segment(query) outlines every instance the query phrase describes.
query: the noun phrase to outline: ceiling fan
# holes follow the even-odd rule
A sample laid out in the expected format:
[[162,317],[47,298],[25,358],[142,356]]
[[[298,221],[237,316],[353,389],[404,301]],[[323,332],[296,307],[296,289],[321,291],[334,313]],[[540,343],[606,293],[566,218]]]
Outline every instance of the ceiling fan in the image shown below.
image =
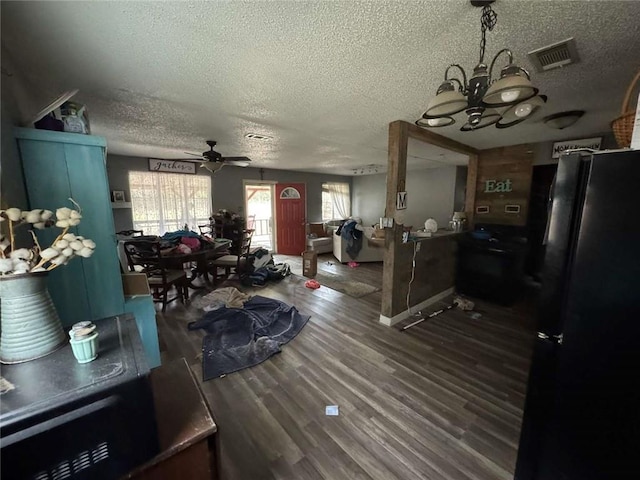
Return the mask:
[[188,159],[191,161],[212,162],[226,165],[230,165],[244,167],[248,166],[251,161],[248,157],[224,157],[218,152],[213,150],[217,143],[216,141],[210,140],[205,141],[210,148],[211,149],[200,154],[196,154],[188,152],[184,153],[196,157],[200,157],[197,159]]

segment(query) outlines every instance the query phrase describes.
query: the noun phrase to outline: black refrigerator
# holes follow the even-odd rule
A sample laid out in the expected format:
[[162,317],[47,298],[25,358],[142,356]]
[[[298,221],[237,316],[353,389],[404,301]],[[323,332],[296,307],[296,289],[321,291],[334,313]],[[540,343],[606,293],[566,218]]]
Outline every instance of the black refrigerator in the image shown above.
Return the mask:
[[572,153],[561,157],[552,194],[552,203],[542,281],[537,337],[530,373],[515,475],[515,480],[589,480],[640,479],[640,151],[621,150],[595,153]]

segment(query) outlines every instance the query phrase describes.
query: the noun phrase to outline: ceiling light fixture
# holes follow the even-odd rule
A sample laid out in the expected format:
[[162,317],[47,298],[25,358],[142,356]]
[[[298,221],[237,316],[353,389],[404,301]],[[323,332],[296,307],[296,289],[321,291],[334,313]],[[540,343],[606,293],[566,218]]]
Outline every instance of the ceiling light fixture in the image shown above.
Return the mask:
[[[508,49],[502,49],[494,57],[488,69],[484,62],[486,39],[486,31],[494,28],[497,22],[497,15],[489,5],[496,0],[471,0],[471,4],[477,7],[482,7],[480,53],[479,62],[474,69],[471,77],[467,82],[467,74],[459,64],[451,64],[445,71],[444,81],[439,87],[435,96],[429,102],[426,110],[421,119],[415,122],[417,126],[429,128],[449,126],[456,122],[452,116],[465,110],[468,120],[460,131],[470,131],[496,124],[497,128],[506,128],[519,123],[530,116],[540,106],[546,102],[546,97],[537,95],[539,90],[533,86],[527,71],[513,63],[513,53]],[[503,55],[507,55],[508,64],[502,68],[499,79],[492,80],[493,70],[497,60]],[[508,107],[501,115],[495,108]],[[461,75],[455,76],[451,72],[457,69]],[[504,119],[507,113],[514,116],[515,120],[510,117]]]
[[576,110],[570,111],[561,112],[547,116],[542,120],[548,127],[561,130],[570,126],[574,124],[583,116],[585,112],[581,110]]

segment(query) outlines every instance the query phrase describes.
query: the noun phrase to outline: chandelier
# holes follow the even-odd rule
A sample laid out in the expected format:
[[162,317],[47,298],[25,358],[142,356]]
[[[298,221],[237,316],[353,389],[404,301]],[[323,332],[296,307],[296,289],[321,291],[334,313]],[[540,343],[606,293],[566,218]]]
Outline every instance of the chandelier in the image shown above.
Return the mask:
[[[467,72],[458,64],[451,64],[445,71],[444,80],[437,90],[436,96],[431,99],[422,118],[416,121],[416,125],[427,128],[448,126],[456,123],[452,116],[464,110],[467,116],[467,122],[461,127],[461,131],[477,130],[495,124],[497,128],[508,128],[524,121],[547,101],[547,96],[538,95],[538,89],[533,86],[527,71],[513,63],[513,53],[508,49],[502,49],[494,56],[489,68],[484,62],[486,39],[486,31],[494,28],[497,22],[497,15],[489,5],[496,0],[470,0],[473,6],[482,7],[481,22],[481,37],[479,63],[473,70],[473,74],[467,82]],[[499,79],[492,80],[493,70],[498,59],[506,56],[508,61],[501,71]]]

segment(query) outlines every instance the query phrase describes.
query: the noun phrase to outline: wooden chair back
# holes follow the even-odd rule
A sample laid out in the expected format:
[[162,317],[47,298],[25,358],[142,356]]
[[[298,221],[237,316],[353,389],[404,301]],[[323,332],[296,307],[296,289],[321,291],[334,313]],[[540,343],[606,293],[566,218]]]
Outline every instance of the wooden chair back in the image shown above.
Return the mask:
[[229,277],[232,268],[235,268],[235,272],[239,274],[242,273],[244,265],[250,252],[252,238],[254,231],[253,229],[244,229],[241,233],[241,238],[237,245],[232,249],[231,254],[225,255],[213,260],[209,265],[210,267],[209,271],[213,276],[214,284],[217,283],[219,277],[218,268],[224,268],[225,272],[225,277]]
[[214,227],[210,224],[206,224],[204,225],[198,225],[198,228],[200,232],[200,235],[207,237],[215,237]]
[[141,271],[145,273],[149,276],[154,274],[158,274],[162,275],[165,269],[162,261],[160,245],[160,241],[134,240],[129,240],[124,243],[124,247],[129,269],[131,271]]
[[[124,243],[124,248],[130,272],[131,271],[142,272],[146,274],[149,282],[149,286],[154,290],[154,301],[158,302],[162,302],[162,311],[164,312],[168,303],[178,298],[183,303],[188,297],[188,289],[186,273],[182,270],[171,270],[166,267],[166,262],[162,259],[160,241],[154,240],[137,240],[133,239]],[[177,295],[169,300],[168,293],[172,286],[176,287]]]
[[116,235],[124,237],[133,237],[133,238],[137,237],[141,237],[144,235],[143,230],[139,230],[131,229],[129,230],[124,230],[117,232],[116,231]]

